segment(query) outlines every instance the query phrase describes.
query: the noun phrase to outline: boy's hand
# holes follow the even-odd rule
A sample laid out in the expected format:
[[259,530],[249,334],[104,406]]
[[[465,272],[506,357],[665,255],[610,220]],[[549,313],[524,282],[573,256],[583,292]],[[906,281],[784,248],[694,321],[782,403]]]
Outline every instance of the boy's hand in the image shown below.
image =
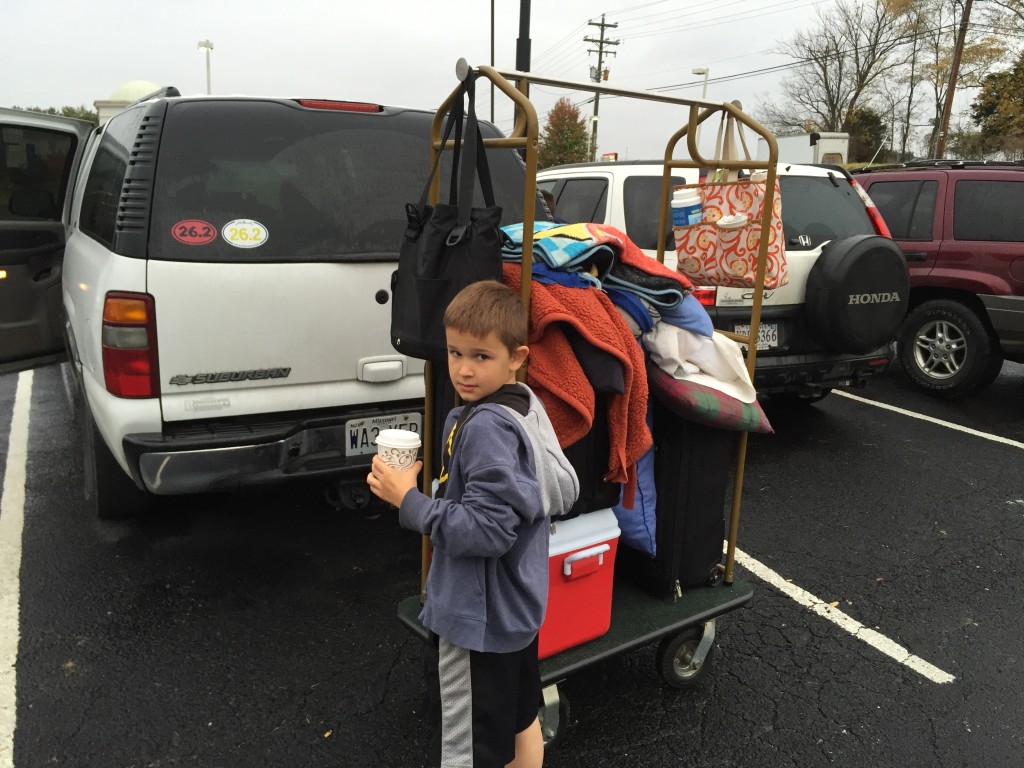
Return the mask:
[[373,455],[371,471],[367,477],[367,483],[371,491],[378,497],[396,507],[400,506],[405,494],[418,486],[417,477],[423,465],[422,461],[416,461],[410,470],[400,471],[388,466],[379,456]]

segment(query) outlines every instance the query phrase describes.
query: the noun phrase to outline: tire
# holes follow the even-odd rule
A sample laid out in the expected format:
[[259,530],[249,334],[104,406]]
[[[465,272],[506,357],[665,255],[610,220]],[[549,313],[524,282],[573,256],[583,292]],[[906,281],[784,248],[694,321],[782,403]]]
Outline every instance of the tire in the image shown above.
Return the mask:
[[875,350],[896,338],[907,309],[909,297],[909,278],[905,260],[898,246],[891,239],[870,235],[860,235],[832,241],[826,245],[807,276],[805,310],[808,333],[835,353],[864,354]]
[[946,399],[957,399],[971,394],[992,382],[998,374],[1003,361],[997,340],[992,335],[981,318],[973,309],[955,300],[941,299],[924,302],[913,310],[903,323],[897,350],[901,366],[911,381],[931,395]]
[[83,463],[85,496],[88,507],[97,518],[104,520],[126,519],[149,511],[154,505],[156,497],[139,489],[121,467],[104,441],[83,398],[80,404],[82,419]]
[[674,688],[683,689],[697,684],[704,676],[711,665],[714,651],[713,644],[709,649],[702,663],[694,667],[692,659],[704,635],[703,626],[689,628],[662,640],[659,644],[656,655],[656,663],[659,674],[668,685]]

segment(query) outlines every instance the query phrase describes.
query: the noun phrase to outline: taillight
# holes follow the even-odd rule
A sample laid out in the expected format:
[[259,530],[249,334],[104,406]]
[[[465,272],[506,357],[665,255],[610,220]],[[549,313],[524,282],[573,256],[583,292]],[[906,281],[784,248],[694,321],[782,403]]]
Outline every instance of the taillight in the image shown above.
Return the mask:
[[700,304],[706,307],[714,307],[716,303],[717,293],[717,288],[713,287],[695,287],[692,293],[696,297]]
[[867,212],[876,234],[891,239],[891,234],[880,212],[861,185],[855,180],[851,178],[850,183],[866,207]]
[[303,99],[296,100],[301,106],[312,109],[331,110],[354,112],[379,112],[383,111],[382,105],[357,102],[348,102],[329,100]]
[[145,398],[159,396],[159,378],[156,337],[155,305],[152,296],[140,293],[110,292],[106,295],[103,311],[102,336],[102,355],[105,383],[108,392],[116,396],[126,398]]

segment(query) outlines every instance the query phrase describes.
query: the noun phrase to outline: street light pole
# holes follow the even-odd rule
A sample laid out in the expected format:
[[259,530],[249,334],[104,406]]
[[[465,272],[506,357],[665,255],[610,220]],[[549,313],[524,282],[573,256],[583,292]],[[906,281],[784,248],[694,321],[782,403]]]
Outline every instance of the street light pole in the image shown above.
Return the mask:
[[[706,100],[708,81],[709,71],[709,67],[699,67],[691,69],[691,73],[695,75],[703,75],[703,81],[702,100]],[[695,144],[699,147],[699,143],[701,128],[701,124],[697,125],[695,137]]]
[[197,45],[197,49],[206,49],[205,57],[206,59],[206,92],[208,96],[212,93],[211,86],[210,59],[210,53],[213,49],[213,44],[209,39],[199,41]]

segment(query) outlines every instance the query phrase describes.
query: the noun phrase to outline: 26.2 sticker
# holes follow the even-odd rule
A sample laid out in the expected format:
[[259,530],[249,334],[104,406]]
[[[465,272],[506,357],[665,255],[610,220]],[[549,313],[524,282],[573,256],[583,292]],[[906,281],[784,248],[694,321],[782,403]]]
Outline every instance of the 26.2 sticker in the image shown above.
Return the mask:
[[263,245],[269,237],[269,232],[260,222],[249,219],[235,219],[224,225],[221,230],[221,237],[232,246],[240,248],[255,248]]
[[211,224],[202,220],[182,220],[172,226],[172,234],[175,239],[186,245],[204,245],[214,240],[217,235],[217,229]]

